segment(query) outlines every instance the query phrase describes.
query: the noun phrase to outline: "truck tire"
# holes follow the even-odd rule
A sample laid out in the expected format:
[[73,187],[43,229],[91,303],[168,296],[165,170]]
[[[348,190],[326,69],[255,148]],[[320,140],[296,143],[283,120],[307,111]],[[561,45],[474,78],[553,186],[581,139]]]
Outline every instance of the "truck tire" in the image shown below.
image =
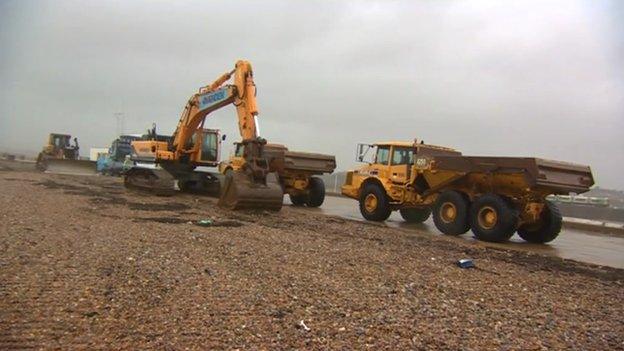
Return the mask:
[[465,233],[470,229],[470,225],[468,217],[469,211],[469,201],[466,196],[459,192],[447,190],[441,193],[436,200],[433,207],[433,215],[434,223],[437,229],[444,234],[457,236]]
[[546,201],[544,210],[542,212],[540,221],[536,224],[532,224],[525,226],[521,226],[518,230],[518,235],[527,242],[536,243],[546,243],[555,239],[560,233],[562,225],[562,216],[558,207],[553,203],[549,201]]
[[362,215],[366,220],[373,221],[384,221],[391,215],[391,210],[389,206],[389,202],[384,189],[376,184],[367,184],[361,192],[359,202],[359,208]]
[[411,223],[421,223],[425,221],[429,218],[431,214],[431,210],[427,208],[428,209],[414,208],[405,208],[399,210],[401,216],[406,222]]
[[322,205],[324,201],[325,195],[325,186],[323,180],[317,177],[311,177],[309,181],[309,194],[306,200],[306,205],[309,207],[318,207]]
[[478,198],[472,205],[470,209],[470,219],[472,231],[479,240],[491,242],[502,242],[507,241],[513,235],[517,228],[519,215],[517,211],[511,207],[505,199],[498,195],[490,193]]
[[297,195],[289,194],[290,201],[291,201],[294,206],[303,206],[306,202],[306,196],[304,195]]

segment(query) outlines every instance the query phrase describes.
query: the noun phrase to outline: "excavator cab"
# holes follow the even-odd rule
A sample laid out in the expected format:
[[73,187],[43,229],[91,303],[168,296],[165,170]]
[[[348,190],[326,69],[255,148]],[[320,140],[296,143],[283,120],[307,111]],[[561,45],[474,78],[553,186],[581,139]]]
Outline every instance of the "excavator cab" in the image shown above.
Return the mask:
[[219,159],[221,142],[219,130],[211,129],[198,129],[193,137],[195,142],[199,141],[199,144],[197,148],[198,152],[194,161],[199,166],[208,166],[213,167],[219,164]]

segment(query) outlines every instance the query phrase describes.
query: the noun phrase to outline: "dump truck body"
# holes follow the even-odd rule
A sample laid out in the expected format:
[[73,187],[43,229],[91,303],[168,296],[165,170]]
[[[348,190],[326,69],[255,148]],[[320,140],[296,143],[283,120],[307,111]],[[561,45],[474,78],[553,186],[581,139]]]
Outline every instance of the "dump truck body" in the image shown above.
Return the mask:
[[[294,205],[306,205],[310,207],[317,207],[323,204],[325,193],[325,188],[324,184],[320,178],[314,176],[333,172],[336,167],[335,156],[315,153],[290,151],[285,145],[269,143],[265,145],[264,153],[269,163],[271,172],[277,173],[280,183]],[[219,164],[219,171],[224,174],[241,169],[244,164],[244,159],[242,153],[242,148],[240,143],[235,143],[235,153],[226,161]]]
[[[493,241],[503,241],[517,229],[536,227],[544,223],[544,213],[558,211],[545,199],[549,195],[587,192],[594,182],[590,168],[584,165],[527,157],[496,157],[464,156],[458,151],[438,146],[400,142],[390,142],[368,145],[376,150],[371,164],[348,173],[342,189],[342,194],[360,201],[360,209],[365,218],[384,221],[392,210],[399,210],[404,217],[425,218],[433,209],[434,219],[439,230],[445,222],[452,223],[459,210],[464,221],[448,233],[461,234],[471,226],[478,227],[478,214],[470,214],[472,204],[484,202],[488,199],[496,203],[487,208],[509,207],[490,214],[489,220],[494,221],[504,214],[511,218],[504,228],[497,231],[506,233],[483,238]],[[447,218],[437,211],[448,211]],[[441,203],[447,197],[452,197],[452,201]],[[383,212],[375,206],[384,206]],[[440,194],[446,194],[441,200]]]

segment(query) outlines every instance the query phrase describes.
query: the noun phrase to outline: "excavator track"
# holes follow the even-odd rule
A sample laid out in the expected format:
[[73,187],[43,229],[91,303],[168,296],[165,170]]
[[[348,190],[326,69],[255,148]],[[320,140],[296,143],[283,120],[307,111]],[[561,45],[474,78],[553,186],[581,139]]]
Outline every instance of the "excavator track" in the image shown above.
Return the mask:
[[181,178],[177,178],[178,189],[179,188],[181,192],[215,197],[219,197],[220,193],[221,181],[220,176],[214,174],[202,172],[193,172],[185,179]]
[[283,190],[279,182],[275,173],[269,173],[266,177],[266,184],[253,182],[248,175],[240,171],[233,171],[225,179],[218,205],[225,208],[233,210],[249,209],[275,211],[280,211],[283,201]]
[[124,174],[124,186],[128,189],[149,193],[160,196],[171,196],[175,193],[174,186],[174,178],[166,171],[159,169],[144,168],[138,167],[133,167]]

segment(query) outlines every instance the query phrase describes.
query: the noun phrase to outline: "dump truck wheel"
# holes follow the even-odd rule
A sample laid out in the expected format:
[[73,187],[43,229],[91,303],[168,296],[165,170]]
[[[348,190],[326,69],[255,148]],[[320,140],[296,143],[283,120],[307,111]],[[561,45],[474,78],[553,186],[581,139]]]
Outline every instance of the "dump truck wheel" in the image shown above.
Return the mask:
[[289,194],[290,201],[291,201],[294,206],[303,206],[306,202],[306,196],[304,195],[297,195]]
[[479,240],[491,242],[502,242],[507,241],[513,235],[517,228],[518,222],[518,212],[509,205],[507,201],[500,196],[495,194],[485,194],[477,199],[472,205],[470,209],[470,218],[472,231]]
[[433,207],[433,215],[434,223],[437,229],[444,234],[449,235],[460,235],[466,233],[470,228],[468,217],[469,207],[469,201],[466,196],[456,191],[445,191],[440,194],[436,200]]
[[560,233],[562,225],[562,216],[558,207],[553,203],[549,201],[546,201],[544,210],[542,212],[540,221],[535,225],[522,226],[518,230],[518,235],[527,242],[536,243],[546,243],[555,239]]
[[385,191],[379,186],[375,184],[369,184],[365,186],[360,195],[359,204],[360,212],[365,219],[372,221],[384,221],[391,215],[391,211]]
[[306,200],[306,205],[309,207],[318,207],[322,205],[324,201],[325,195],[325,186],[323,180],[319,178],[315,177],[311,177],[309,181],[309,194]]
[[411,208],[399,209],[400,214],[405,221],[411,223],[421,223],[425,221],[430,217],[431,213],[430,209]]

